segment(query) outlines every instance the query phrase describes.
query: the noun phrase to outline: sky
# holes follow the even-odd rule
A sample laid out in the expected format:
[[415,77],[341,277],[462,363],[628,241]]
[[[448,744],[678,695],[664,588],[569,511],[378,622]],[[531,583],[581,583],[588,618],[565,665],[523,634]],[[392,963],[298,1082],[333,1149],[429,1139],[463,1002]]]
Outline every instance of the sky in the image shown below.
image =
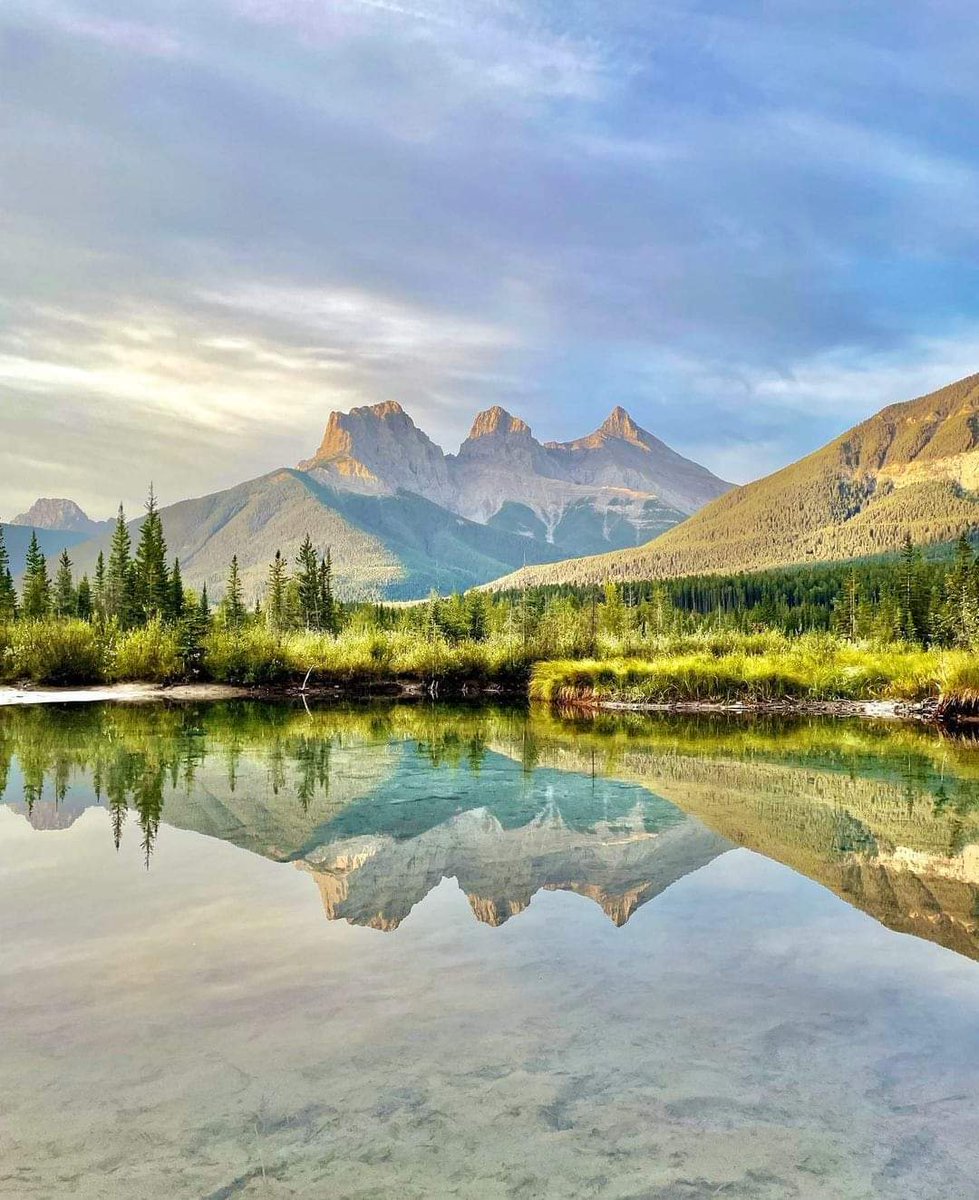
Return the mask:
[[97,518],[140,502],[151,479],[164,502],[213,491],[310,455],[332,410],[396,398],[445,449],[456,449],[477,410],[499,403],[526,419],[542,439],[583,436],[620,403],[646,428],[731,481],[744,482],[804,455],[887,403],[919,395],[979,369],[979,18],[973,0],[737,0],[539,0],[6,0],[0,8],[0,515],[8,519],[39,495],[72,496]]

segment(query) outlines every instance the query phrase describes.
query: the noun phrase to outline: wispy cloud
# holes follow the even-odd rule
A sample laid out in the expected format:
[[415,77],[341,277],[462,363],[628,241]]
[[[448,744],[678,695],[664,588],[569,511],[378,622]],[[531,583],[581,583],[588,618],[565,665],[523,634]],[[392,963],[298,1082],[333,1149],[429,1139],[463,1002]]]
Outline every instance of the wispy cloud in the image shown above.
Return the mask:
[[[844,8],[811,2],[753,11],[738,4],[501,0],[234,0],[181,6],[134,0],[123,14],[98,0],[12,0],[0,13],[0,512],[70,484],[101,511],[142,493],[148,446],[161,491],[204,490],[305,455],[330,407],[397,397],[447,446],[463,434],[473,408],[498,401],[520,410],[545,437],[589,429],[620,401],[662,437],[740,479],[808,451],[872,408],[974,370],[979,313],[979,159],[970,132],[978,101],[979,24],[966,0],[945,0],[939,22],[923,6]],[[66,426],[86,453],[62,468],[41,446],[55,443]]]

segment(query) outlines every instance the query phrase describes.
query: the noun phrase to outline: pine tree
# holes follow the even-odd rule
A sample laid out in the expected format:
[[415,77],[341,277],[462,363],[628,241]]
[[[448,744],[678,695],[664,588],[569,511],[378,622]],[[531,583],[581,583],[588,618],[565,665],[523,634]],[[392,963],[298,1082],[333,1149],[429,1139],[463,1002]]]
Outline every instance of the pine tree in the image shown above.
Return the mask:
[[123,628],[131,627],[135,618],[135,605],[133,567],[131,557],[131,538],[127,527],[123,506],[120,505],[111,544],[105,584],[106,599],[105,608],[107,617],[116,619]]
[[51,586],[45,557],[40,549],[36,532],[33,531],[26,558],[21,610],[24,617],[29,620],[43,619],[49,615],[51,604]]
[[488,634],[488,624],[487,603],[485,595],[480,592],[472,592],[466,599],[467,623],[467,635],[472,641],[481,642],[485,640]]
[[76,611],[79,618],[86,621],[91,621],[93,614],[93,603],[91,586],[87,575],[84,575],[78,586]]
[[197,604],[192,606],[185,605],[184,615],[179,624],[179,650],[184,675],[191,678],[197,677],[202,671],[205,653],[205,641],[210,629],[211,619],[206,583]]
[[320,627],[320,611],[321,589],[320,568],[318,559],[310,537],[307,533],[296,560],[298,569],[296,578],[301,621],[307,629],[316,629]]
[[17,609],[17,597],[10,565],[9,555],[5,543],[2,524],[0,526],[0,620],[10,620],[15,617]]
[[916,642],[928,640],[928,596],[923,586],[920,555],[913,543],[910,533],[906,533],[900,556],[898,584],[899,588],[898,595],[900,634],[907,641]]
[[332,555],[329,547],[320,564],[319,580],[320,584],[319,603],[319,627],[330,634],[336,634],[338,630],[336,607],[333,592]]
[[270,564],[266,594],[265,616],[269,628],[275,631],[280,631],[286,626],[286,615],[288,574],[285,561],[280,550],[277,550],[274,558]]
[[222,614],[226,627],[236,631],[240,629],[245,620],[246,614],[237,554],[232,559],[225,593],[222,605]]
[[77,612],[77,597],[72,573],[73,565],[66,548],[60,557],[57,574],[55,578],[52,602],[54,614],[63,619],[75,616]]
[[100,551],[97,559],[92,596],[93,614],[97,620],[104,623],[107,613],[107,595],[106,572],[104,553]]
[[167,550],[162,523],[154,490],[151,484],[146,506],[146,515],[143,521],[134,561],[135,598],[139,616],[144,620],[168,617],[171,604],[170,580],[166,559]]
[[179,559],[175,559],[174,564],[169,576],[168,598],[166,615],[170,621],[177,622],[182,619],[185,609],[185,595]]

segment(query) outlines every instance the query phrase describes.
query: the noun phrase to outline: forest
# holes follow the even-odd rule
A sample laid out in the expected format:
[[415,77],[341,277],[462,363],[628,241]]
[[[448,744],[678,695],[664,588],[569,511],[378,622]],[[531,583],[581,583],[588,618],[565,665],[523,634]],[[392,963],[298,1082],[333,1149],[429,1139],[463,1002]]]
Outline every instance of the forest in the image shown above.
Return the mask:
[[930,695],[972,674],[972,652],[979,647],[979,563],[969,539],[927,555],[908,538],[900,555],[842,564],[816,564],[780,570],[581,587],[551,586],[501,593],[472,591],[410,604],[388,604],[335,595],[330,547],[314,547],[310,538],[272,557],[261,596],[245,598],[236,559],[231,560],[219,597],[184,586],[179,562],[169,558],[162,521],[152,491],[135,545],[121,508],[107,557],[100,555],[93,577],[77,578],[67,550],[51,565],[33,539],[20,585],[13,578],[0,529],[0,681],[75,684],[130,680],[166,683],[197,680],[270,687],[293,683],[364,685],[401,679],[437,689],[490,684],[547,698],[569,697],[603,679],[605,691],[647,699],[781,695],[825,696]]

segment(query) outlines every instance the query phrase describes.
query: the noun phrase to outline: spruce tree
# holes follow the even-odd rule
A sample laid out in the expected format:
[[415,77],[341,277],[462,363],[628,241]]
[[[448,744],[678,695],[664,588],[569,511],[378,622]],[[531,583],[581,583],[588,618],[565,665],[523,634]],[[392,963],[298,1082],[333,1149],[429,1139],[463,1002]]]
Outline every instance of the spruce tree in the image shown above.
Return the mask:
[[203,667],[205,648],[205,640],[210,629],[211,618],[206,583],[197,604],[191,606],[185,605],[184,615],[179,624],[179,651],[185,676],[193,678],[199,675]]
[[907,533],[901,550],[899,566],[898,595],[900,634],[906,641],[917,642],[926,640],[928,635],[928,596],[923,585],[920,555],[913,543],[910,533]]
[[41,551],[35,530],[27,550],[21,609],[23,616],[31,621],[49,616],[51,604],[51,586],[45,557]]
[[296,560],[298,569],[296,577],[301,620],[307,629],[317,629],[320,625],[320,610],[321,588],[320,565],[310,537],[307,533]]
[[277,550],[274,558],[270,564],[266,594],[265,616],[269,628],[275,631],[280,631],[286,626],[287,588],[288,580],[286,564],[280,550]]
[[185,609],[185,595],[179,559],[175,559],[172,570],[169,575],[168,596],[165,616],[174,623],[182,619]]
[[9,556],[4,539],[3,526],[0,524],[0,620],[10,620],[15,617],[17,609],[17,595],[11,570]]
[[236,554],[232,559],[225,594],[222,605],[222,613],[225,625],[235,631],[239,630],[245,621],[246,613],[240,576],[238,559]]
[[77,598],[72,571],[73,565],[66,548],[60,556],[57,573],[55,578],[52,602],[54,614],[63,619],[75,616],[77,612]]
[[79,618],[89,622],[93,616],[93,603],[91,587],[88,576],[84,575],[78,585],[76,611]]
[[320,564],[319,624],[320,628],[331,634],[338,632],[338,627],[336,608],[333,591],[332,555],[329,547]]
[[95,572],[92,596],[93,616],[100,621],[105,621],[107,613],[107,596],[106,569],[104,553],[100,551],[98,557]]
[[131,627],[135,618],[135,605],[133,568],[131,554],[131,538],[127,527],[123,506],[120,505],[111,544],[105,584],[106,599],[105,603],[106,615],[117,620],[123,628]]
[[167,548],[162,523],[154,490],[151,484],[146,506],[146,515],[143,521],[134,562],[135,597],[139,615],[145,620],[165,617],[169,614],[171,598],[170,582],[166,559]]

